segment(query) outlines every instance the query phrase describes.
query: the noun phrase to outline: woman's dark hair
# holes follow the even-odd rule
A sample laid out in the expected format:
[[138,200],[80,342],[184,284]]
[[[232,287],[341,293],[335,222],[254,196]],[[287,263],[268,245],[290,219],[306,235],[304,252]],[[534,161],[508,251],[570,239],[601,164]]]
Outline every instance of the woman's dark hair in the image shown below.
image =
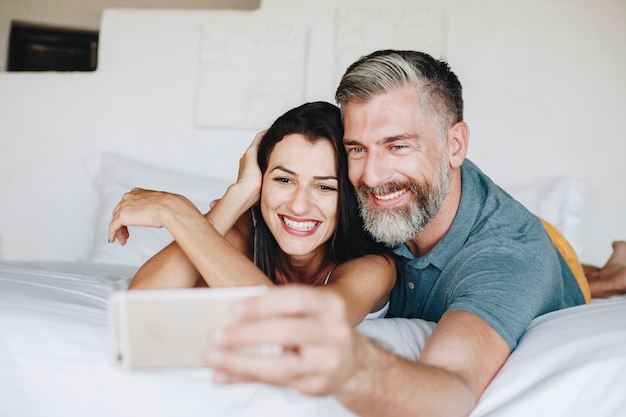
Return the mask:
[[[333,146],[336,156],[335,163],[338,181],[337,228],[332,240],[329,256],[337,263],[371,253],[390,252],[381,244],[374,242],[364,228],[359,214],[358,205],[353,187],[348,178],[347,157],[343,142],[343,127],[339,107],[322,101],[307,103],[290,110],[278,118],[267,131],[260,142],[258,152],[258,164],[262,173],[266,172],[270,156],[276,144],[289,134],[301,134],[313,144],[321,140],[329,140]],[[260,208],[258,204],[252,208],[256,224],[254,248],[254,258],[257,265],[271,280],[275,282],[276,255],[279,246],[269,230],[260,212]]]

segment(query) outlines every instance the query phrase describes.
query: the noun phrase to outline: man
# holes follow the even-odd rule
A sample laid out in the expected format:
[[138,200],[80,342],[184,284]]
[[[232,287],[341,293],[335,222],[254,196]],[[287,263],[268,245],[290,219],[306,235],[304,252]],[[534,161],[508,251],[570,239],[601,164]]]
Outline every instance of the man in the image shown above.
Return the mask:
[[[446,63],[414,51],[378,51],[355,62],[343,76],[335,96],[343,114],[350,179],[357,191],[362,214],[369,232],[377,239],[394,245],[405,266],[391,296],[390,316],[423,318],[437,323],[418,360],[410,361],[396,356],[349,328],[341,299],[322,289],[288,287],[272,291],[269,295],[239,304],[236,313],[242,321],[215,334],[213,349],[206,355],[218,382],[262,381],[316,395],[332,395],[360,416],[388,415],[467,416],[509,355],[533,318],[557,309],[584,303],[589,296],[584,277],[579,281],[549,237],[541,221],[491,182],[475,165],[465,159],[470,134],[463,117],[461,85]],[[280,344],[285,352],[280,356],[260,358],[236,352],[237,347],[248,344]]]

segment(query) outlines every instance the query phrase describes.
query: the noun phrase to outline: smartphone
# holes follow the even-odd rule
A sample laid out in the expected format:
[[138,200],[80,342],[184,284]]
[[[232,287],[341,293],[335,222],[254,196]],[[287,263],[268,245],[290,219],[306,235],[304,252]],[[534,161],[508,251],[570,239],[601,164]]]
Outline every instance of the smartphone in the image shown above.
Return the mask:
[[210,343],[210,335],[214,329],[233,321],[232,306],[233,302],[243,298],[265,294],[269,290],[265,285],[252,287],[232,287],[117,291],[110,294],[108,306],[109,324],[115,360],[125,369],[168,368],[206,367],[203,358]]

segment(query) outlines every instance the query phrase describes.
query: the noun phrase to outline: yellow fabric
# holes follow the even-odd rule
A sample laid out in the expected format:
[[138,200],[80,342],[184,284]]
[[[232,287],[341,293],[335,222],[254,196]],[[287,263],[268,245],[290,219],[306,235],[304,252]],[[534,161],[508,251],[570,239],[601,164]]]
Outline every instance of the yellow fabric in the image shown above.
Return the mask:
[[541,219],[543,225],[548,234],[559,251],[572,271],[583,294],[586,303],[590,303],[591,297],[590,288],[581,264],[574,250],[567,240],[556,227],[543,219]]

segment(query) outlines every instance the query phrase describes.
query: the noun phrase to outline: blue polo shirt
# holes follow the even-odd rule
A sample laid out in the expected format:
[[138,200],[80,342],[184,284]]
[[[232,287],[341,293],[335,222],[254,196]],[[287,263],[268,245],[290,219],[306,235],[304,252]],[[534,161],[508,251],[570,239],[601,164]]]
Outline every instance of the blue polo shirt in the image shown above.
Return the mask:
[[437,322],[449,311],[462,310],[474,313],[484,320],[505,339],[512,351],[534,317],[559,309],[585,303],[584,297],[572,272],[546,232],[539,219],[495,184],[470,161],[466,159],[461,167],[462,191],[459,209],[449,230],[429,253],[421,257],[415,257],[404,243],[394,249],[404,267],[404,276],[399,277],[391,294],[390,307],[387,317],[419,318]]

